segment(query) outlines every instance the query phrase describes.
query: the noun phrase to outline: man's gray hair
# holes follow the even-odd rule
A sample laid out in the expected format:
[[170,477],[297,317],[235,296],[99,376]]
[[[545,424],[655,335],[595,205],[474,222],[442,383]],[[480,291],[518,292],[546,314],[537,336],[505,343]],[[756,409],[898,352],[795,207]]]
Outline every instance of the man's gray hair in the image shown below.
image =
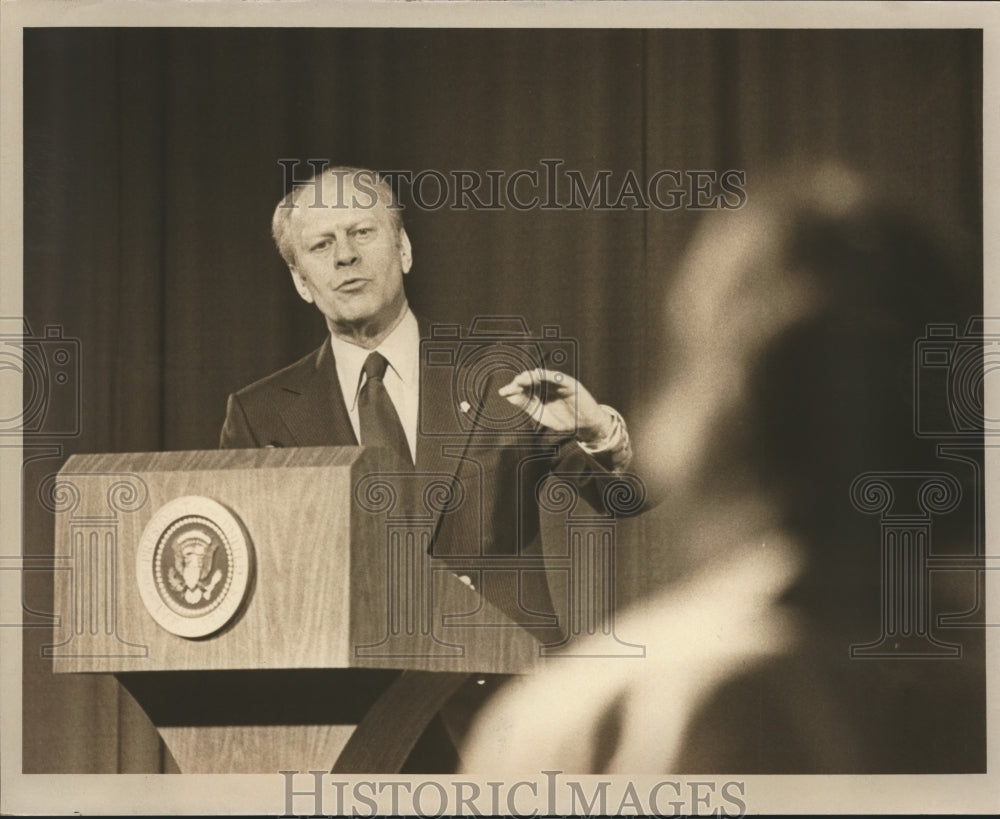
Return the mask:
[[[386,207],[397,243],[399,239],[399,232],[403,227],[401,209],[395,194],[388,182],[373,170],[348,166],[335,166],[324,168],[305,181],[295,183],[291,191],[280,200],[274,211],[271,228],[274,241],[284,261],[291,267],[295,261],[294,247],[289,232],[291,215],[300,207],[299,201],[307,195],[314,201],[324,201],[322,194],[323,178],[329,175],[338,192],[345,191],[348,180],[356,191],[361,194],[357,201],[360,206],[367,206],[367,202],[371,200],[371,208],[380,202]],[[377,193],[377,199],[364,199],[369,192]]]

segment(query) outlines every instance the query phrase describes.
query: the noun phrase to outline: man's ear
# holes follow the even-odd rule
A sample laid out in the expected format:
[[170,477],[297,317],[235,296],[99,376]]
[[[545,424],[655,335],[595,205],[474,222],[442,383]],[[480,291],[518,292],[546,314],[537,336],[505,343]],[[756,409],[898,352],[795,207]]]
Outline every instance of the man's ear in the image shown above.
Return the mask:
[[314,299],[312,294],[307,285],[305,277],[298,273],[294,265],[289,265],[289,269],[296,289],[301,298],[308,303],[313,303]]
[[412,266],[412,251],[410,241],[404,228],[400,228],[398,245],[400,253],[401,267],[404,275],[408,273]]

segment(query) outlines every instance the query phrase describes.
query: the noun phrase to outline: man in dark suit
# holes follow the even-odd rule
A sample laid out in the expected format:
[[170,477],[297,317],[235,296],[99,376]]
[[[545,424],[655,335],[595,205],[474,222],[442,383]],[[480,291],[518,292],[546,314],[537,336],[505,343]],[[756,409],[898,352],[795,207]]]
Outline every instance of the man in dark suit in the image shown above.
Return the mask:
[[[413,316],[402,284],[412,265],[412,250],[391,188],[373,172],[354,168],[331,168],[292,190],[276,207],[271,230],[300,296],[324,314],[330,335],[317,350],[297,362],[229,396],[221,447],[368,445],[390,450],[398,470],[449,476],[463,500],[455,514],[440,515],[432,543],[433,556],[541,555],[538,497],[547,474],[563,475],[591,505],[604,508],[607,491],[632,459],[628,433],[619,413],[598,403],[573,377],[549,368],[544,361],[515,373],[502,349],[493,359],[490,346],[472,345],[474,362],[451,359],[450,366],[436,367],[421,359],[421,342],[434,337],[433,327]],[[543,575],[533,571],[511,583],[494,583],[480,591],[508,616],[529,625],[541,613],[554,611]],[[475,367],[468,391],[456,394],[456,367]],[[535,633],[544,642],[558,641],[558,630],[539,628]]]
[[[402,284],[412,265],[412,250],[390,187],[372,171],[334,167],[295,189],[277,205],[272,225],[273,236],[301,297],[322,311],[331,334],[314,353],[230,396],[220,445],[225,448],[375,444],[397,449],[400,464],[423,471],[457,474],[466,492],[475,492],[478,522],[457,522],[451,539],[440,531],[435,541],[434,554],[516,554],[531,551],[538,534],[537,483],[546,473],[569,474],[587,500],[601,506],[607,481],[628,466],[632,454],[624,422],[612,408],[598,404],[587,390],[570,376],[542,365],[510,376],[509,364],[498,356],[496,366],[490,366],[490,350],[477,350],[476,365],[483,374],[470,394],[456,395],[454,369],[422,366],[419,344],[433,334],[431,326],[413,316]],[[373,352],[382,360],[380,379],[396,417],[388,420],[389,431],[372,428],[366,441],[364,412]],[[443,434],[424,434],[429,426],[442,430]]]

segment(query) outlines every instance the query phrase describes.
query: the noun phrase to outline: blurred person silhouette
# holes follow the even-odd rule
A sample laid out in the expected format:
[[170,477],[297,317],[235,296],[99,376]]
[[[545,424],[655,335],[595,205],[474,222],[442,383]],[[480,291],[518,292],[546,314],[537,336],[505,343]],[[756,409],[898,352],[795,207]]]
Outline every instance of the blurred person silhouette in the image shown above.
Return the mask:
[[[948,270],[925,231],[898,208],[882,205],[858,176],[836,163],[791,168],[754,192],[741,212],[712,214],[703,222],[688,248],[665,306],[669,357],[663,389],[643,424],[650,460],[641,469],[659,496],[664,548],[688,557],[696,567],[617,619],[616,633],[647,646],[645,659],[559,658],[537,675],[507,687],[473,727],[462,753],[467,771],[509,774],[555,769],[571,773],[821,773],[972,772],[985,770],[985,684],[981,632],[965,636],[961,660],[851,659],[850,646],[879,636],[881,577],[878,524],[852,507],[848,489],[859,474],[874,470],[943,469],[931,443],[913,435],[913,349],[929,322],[963,322],[976,308],[976,283]],[[934,604],[964,606],[936,586]]]

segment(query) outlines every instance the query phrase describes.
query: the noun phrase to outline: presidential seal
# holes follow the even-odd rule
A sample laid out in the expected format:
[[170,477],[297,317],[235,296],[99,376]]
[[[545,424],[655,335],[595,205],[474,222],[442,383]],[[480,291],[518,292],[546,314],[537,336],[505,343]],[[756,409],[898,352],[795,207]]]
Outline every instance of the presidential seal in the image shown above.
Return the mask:
[[220,503],[204,496],[185,496],[166,503],[152,517],[140,537],[136,561],[136,576],[140,595],[149,613],[159,625],[176,635],[189,638],[204,637],[217,631],[232,619],[245,599],[252,571],[252,552],[248,538],[238,518]]

